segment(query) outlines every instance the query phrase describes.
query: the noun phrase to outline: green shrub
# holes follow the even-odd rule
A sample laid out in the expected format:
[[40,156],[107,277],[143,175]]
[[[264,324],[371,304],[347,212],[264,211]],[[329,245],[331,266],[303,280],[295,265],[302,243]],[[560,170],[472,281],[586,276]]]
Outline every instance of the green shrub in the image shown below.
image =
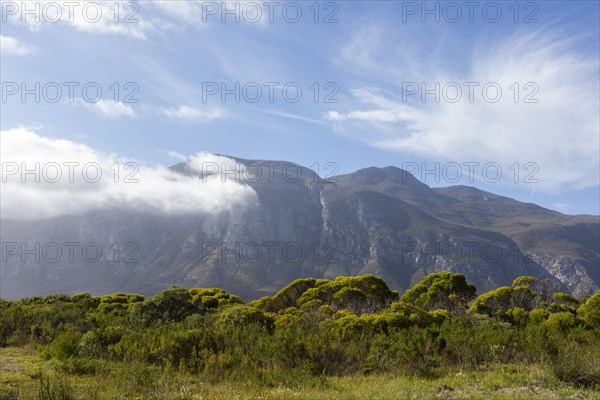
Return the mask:
[[600,291],[597,291],[594,295],[589,298],[577,311],[578,316],[587,323],[590,327],[600,328]]
[[447,272],[440,272],[428,275],[412,288],[406,291],[402,297],[401,301],[429,311],[437,309],[444,309],[453,313],[457,313],[465,311],[469,302],[476,296],[476,288],[472,285],[468,284],[464,275]]
[[177,287],[173,287],[162,291],[152,297],[141,302],[137,301],[131,306],[129,317],[133,324],[140,324],[143,326],[148,326],[168,322],[174,322],[181,321],[191,315],[202,311],[202,306],[192,302],[192,296],[188,290]]
[[233,305],[220,309],[212,318],[216,327],[221,328],[233,327],[239,325],[257,324],[267,328],[270,332],[273,327],[274,319],[273,317],[256,308],[244,305],[239,304]]
[[191,297],[190,301],[194,304],[207,308],[218,308],[218,307],[230,304],[244,304],[243,300],[240,297],[229,294],[224,289],[210,288],[193,288],[188,290]]
[[508,310],[505,314],[503,319],[513,324],[521,326],[525,325],[529,320],[529,313],[524,309],[520,307],[515,307]]
[[80,333],[71,328],[68,328],[57,336],[54,340],[50,345],[50,352],[53,356],[59,360],[64,361],[71,357],[77,356],[79,347],[79,343],[81,335]]
[[536,305],[537,293],[533,291],[527,286],[523,285],[524,286],[508,287],[506,286],[498,288],[483,294],[474,301],[470,308],[470,313],[486,314],[489,316],[498,315],[502,315],[511,308],[518,307],[528,311],[533,310]]
[[560,330],[564,332],[568,331],[576,325],[576,320],[575,315],[569,312],[560,312],[551,314],[550,315],[545,323],[549,328],[556,330]]
[[381,278],[371,275],[364,275],[360,276],[339,276],[334,280],[318,279],[300,279],[293,282],[271,298],[265,297],[249,304],[266,311],[277,312],[288,307],[317,308],[323,305],[330,305],[334,310],[341,309],[348,309],[357,314],[374,313],[383,310],[393,301],[398,299],[398,293],[389,289],[385,282]]
[[544,309],[540,308],[536,308],[536,309],[531,311],[529,314],[529,319],[531,323],[537,324],[542,323],[547,320],[550,315],[550,312]]

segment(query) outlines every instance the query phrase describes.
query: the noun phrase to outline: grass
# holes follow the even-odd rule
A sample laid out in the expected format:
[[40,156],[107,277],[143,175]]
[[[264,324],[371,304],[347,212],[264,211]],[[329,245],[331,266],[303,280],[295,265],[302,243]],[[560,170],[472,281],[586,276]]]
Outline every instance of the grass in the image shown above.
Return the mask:
[[32,399],[41,400],[109,400],[172,399],[176,400],[283,399],[333,399],[337,400],[364,399],[544,399],[600,399],[600,393],[590,388],[572,386],[558,381],[550,368],[542,365],[498,365],[474,371],[440,370],[434,379],[407,375],[366,375],[335,377],[303,377],[285,386],[260,387],[256,382],[224,382],[210,383],[192,375],[136,364],[102,362],[95,373],[81,375],[65,372],[59,361],[42,359],[34,349],[26,347],[0,348],[0,400]]

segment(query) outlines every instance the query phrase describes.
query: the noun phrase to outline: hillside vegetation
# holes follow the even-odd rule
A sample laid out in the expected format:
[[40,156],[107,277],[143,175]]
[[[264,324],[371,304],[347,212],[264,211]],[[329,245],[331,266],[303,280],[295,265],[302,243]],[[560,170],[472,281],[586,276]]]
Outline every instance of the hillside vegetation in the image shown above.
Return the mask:
[[[545,397],[558,393],[593,397],[600,386],[600,292],[582,299],[551,290],[549,283],[532,277],[520,277],[509,286],[478,295],[462,274],[443,272],[429,275],[401,296],[377,276],[339,277],[335,279],[298,279],[274,295],[246,303],[240,298],[217,288],[171,288],[149,297],[125,293],[95,296],[85,293],[71,295],[58,294],[12,301],[0,300],[0,350],[3,360],[0,366],[0,399],[218,398],[291,398],[361,398],[372,390],[373,398],[401,398],[409,395],[419,398],[484,398],[492,392],[494,398],[537,398],[546,391]],[[526,390],[510,388],[510,383],[522,382]]]

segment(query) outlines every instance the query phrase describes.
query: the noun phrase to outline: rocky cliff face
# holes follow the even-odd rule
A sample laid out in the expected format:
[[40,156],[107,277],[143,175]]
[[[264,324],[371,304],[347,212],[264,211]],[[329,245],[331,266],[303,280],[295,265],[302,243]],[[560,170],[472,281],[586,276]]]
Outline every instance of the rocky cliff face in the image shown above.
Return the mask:
[[[324,180],[307,168],[284,162],[235,160],[248,169],[239,178],[253,188],[259,198],[257,203],[219,213],[170,217],[112,209],[76,217],[64,217],[32,222],[3,220],[1,228],[2,242],[1,297],[11,298],[61,292],[89,291],[94,293],[129,291],[150,294],[174,284],[189,287],[220,287],[249,298],[270,294],[291,280],[302,277],[327,277],[370,273],[382,276],[392,288],[402,290],[429,273],[444,270],[463,273],[482,292],[498,286],[510,284],[516,276],[527,275],[548,278],[576,296],[598,290],[600,286],[600,219],[594,216],[569,216],[465,186],[431,189],[405,171],[394,167],[370,168]],[[172,168],[182,174],[196,174],[184,162]]]

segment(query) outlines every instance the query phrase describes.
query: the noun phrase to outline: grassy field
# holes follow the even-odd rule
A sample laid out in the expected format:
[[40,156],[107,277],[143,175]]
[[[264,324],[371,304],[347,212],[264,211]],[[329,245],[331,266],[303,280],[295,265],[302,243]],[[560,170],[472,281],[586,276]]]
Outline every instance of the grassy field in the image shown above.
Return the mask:
[[298,376],[281,386],[261,387],[252,382],[204,382],[191,375],[161,369],[145,365],[103,362],[95,367],[97,372],[86,375],[71,375],[63,371],[55,360],[45,360],[33,349],[26,347],[0,348],[0,400],[17,399],[43,399],[54,400],[79,399],[83,400],[106,399],[225,399],[419,399],[600,399],[600,392],[575,388],[556,381],[546,367],[539,365],[498,365],[476,371],[440,370],[438,375],[426,378],[414,376],[382,375],[331,377]]

